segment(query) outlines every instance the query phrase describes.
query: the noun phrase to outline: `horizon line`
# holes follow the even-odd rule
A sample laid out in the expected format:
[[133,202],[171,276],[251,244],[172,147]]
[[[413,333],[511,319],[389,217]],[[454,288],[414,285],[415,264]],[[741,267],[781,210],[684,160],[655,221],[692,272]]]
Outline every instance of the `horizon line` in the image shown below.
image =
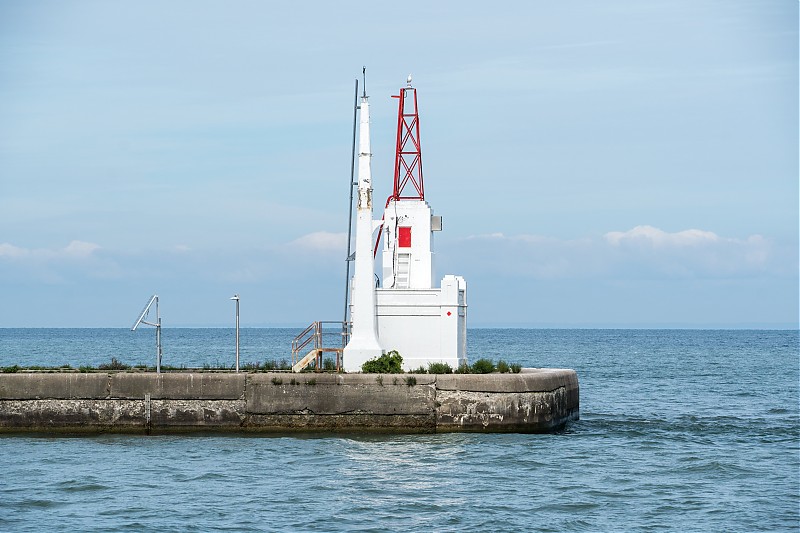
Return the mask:
[[[645,323],[641,324],[629,323],[612,324],[608,323],[542,323],[538,324],[505,322],[492,323],[488,322],[483,322],[468,327],[467,329],[535,329],[592,330],[730,330],[781,330],[796,331],[800,330],[800,323],[738,323],[734,324],[718,323],[704,323],[700,324],[684,323]],[[0,326],[0,330],[17,329],[131,329],[128,326],[9,326]],[[258,323],[254,324],[241,324],[240,329],[304,329],[308,324],[290,323]],[[166,326],[162,325],[162,329],[235,329],[233,324],[209,324],[185,323]]]

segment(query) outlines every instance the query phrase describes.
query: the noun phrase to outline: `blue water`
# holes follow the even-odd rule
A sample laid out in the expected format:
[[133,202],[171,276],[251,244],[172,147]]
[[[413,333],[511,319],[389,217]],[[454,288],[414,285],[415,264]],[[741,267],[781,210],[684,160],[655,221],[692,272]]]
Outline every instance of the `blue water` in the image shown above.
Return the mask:
[[[1,437],[0,444],[0,531],[340,531],[796,531],[800,530],[800,348],[797,331],[629,330],[478,330],[470,330],[470,357],[502,358],[529,366],[569,367],[578,370],[581,387],[581,420],[555,435],[479,434],[401,435],[281,435],[265,437],[195,436]],[[0,365],[98,365],[115,357],[129,363],[154,364],[154,331],[41,329],[0,329]],[[164,331],[164,364],[193,366],[233,364],[233,334],[229,330],[189,329]],[[288,358],[293,329],[242,329],[242,361]]]

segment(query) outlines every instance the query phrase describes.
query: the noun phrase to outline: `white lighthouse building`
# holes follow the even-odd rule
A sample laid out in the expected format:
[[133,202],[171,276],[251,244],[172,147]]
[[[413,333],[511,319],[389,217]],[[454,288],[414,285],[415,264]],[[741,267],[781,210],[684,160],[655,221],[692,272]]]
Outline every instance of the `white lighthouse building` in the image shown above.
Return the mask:
[[377,227],[373,220],[372,197],[369,107],[368,98],[364,93],[360,104],[357,207],[355,269],[352,281],[351,312],[352,325],[350,339],[343,351],[343,358],[346,371],[359,371],[365,361],[381,355],[383,351],[378,340],[375,308],[376,298],[374,277],[375,273],[372,245],[372,236]]
[[[363,362],[381,353],[396,350],[403,358],[404,370],[410,370],[436,362],[447,363],[454,369],[466,362],[466,282],[461,276],[445,275],[439,282],[435,274],[434,232],[442,230],[442,218],[434,215],[424,196],[417,95],[410,78],[398,96],[398,119],[393,192],[388,199],[382,221],[372,221],[369,145],[369,114],[366,96],[362,97],[359,142],[359,197],[356,233],[356,252],[351,301],[352,336],[343,354],[344,369],[349,372],[360,371]],[[374,282],[374,262],[382,236],[383,240],[382,253],[382,280],[378,288]],[[373,247],[373,232],[376,227],[381,229]]]

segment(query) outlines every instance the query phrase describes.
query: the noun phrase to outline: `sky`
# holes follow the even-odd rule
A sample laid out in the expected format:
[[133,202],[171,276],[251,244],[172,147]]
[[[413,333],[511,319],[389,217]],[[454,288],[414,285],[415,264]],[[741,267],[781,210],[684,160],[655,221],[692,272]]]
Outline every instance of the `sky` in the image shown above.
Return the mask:
[[341,320],[343,315],[354,87],[364,65],[370,102],[375,198],[387,198],[392,186],[397,93],[410,72],[418,91],[426,200],[443,219],[444,231],[435,234],[437,275],[463,275],[467,283],[470,327],[587,327],[798,328],[798,3],[794,1],[633,0],[483,3],[406,1],[401,5],[375,2],[0,1],[0,327],[130,327],[151,294],[159,294],[163,327],[230,326],[234,320],[233,293],[241,294],[241,326],[304,326],[315,320]]

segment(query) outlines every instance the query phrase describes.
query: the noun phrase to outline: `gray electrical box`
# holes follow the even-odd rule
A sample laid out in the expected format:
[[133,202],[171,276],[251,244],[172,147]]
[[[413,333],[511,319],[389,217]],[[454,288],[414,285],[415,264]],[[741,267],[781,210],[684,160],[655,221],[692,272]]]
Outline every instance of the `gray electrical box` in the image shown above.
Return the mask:
[[431,218],[431,231],[442,231],[442,217],[440,216],[432,215]]

